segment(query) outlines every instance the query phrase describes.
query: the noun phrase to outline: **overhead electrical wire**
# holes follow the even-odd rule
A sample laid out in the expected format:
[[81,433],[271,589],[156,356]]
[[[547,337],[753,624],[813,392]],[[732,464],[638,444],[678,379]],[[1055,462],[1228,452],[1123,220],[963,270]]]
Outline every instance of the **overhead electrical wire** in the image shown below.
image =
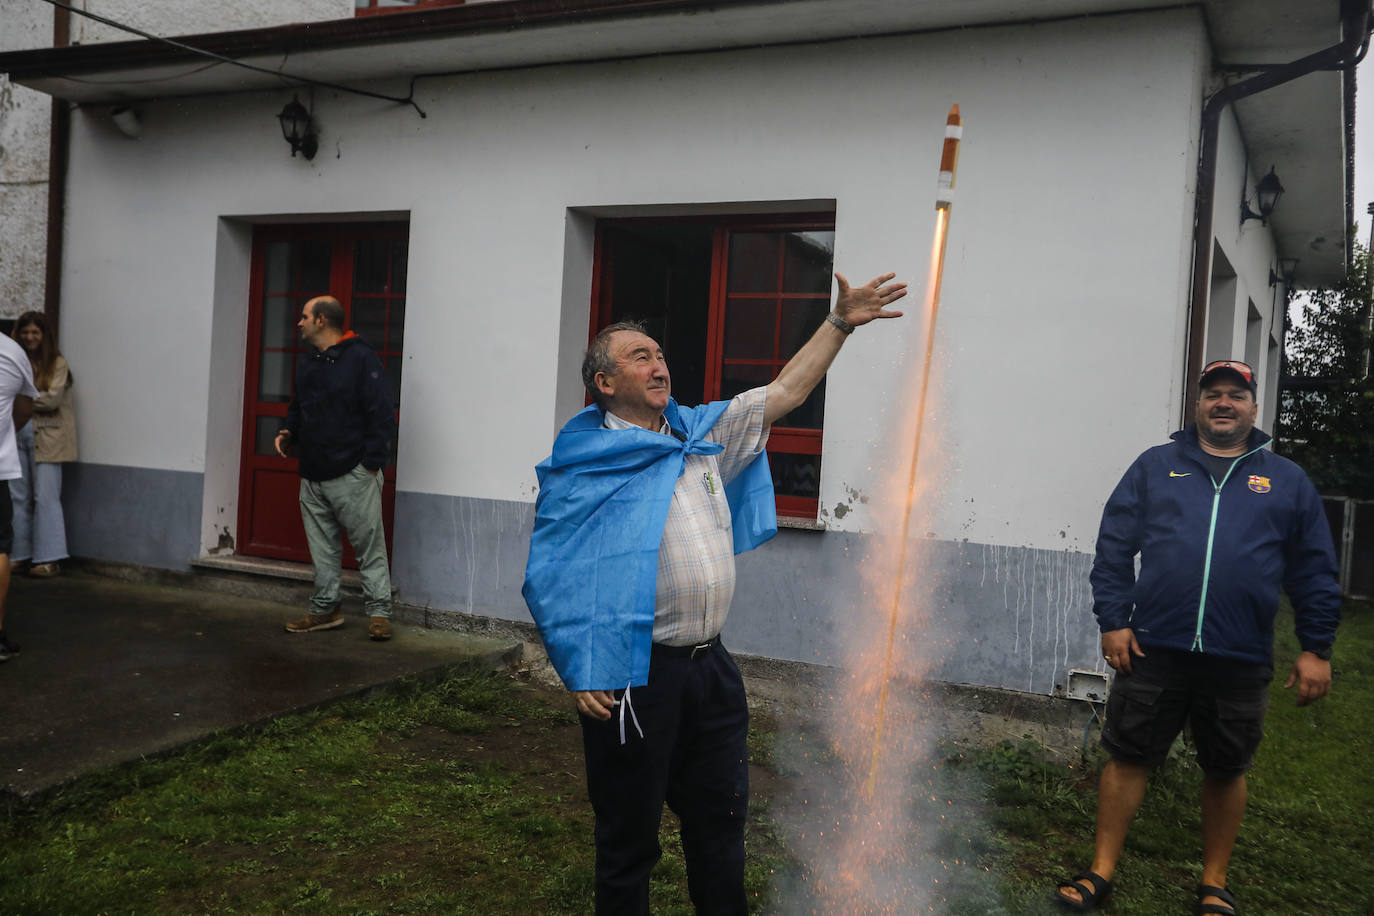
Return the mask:
[[213,61],[183,72],[171,75],[141,79],[94,80],[66,75],[60,77],[64,80],[85,85],[142,85],[172,81],[196,74],[223,65],[218,61]]
[[74,6],[61,0],[43,0],[53,6],[93,20],[114,28],[194,54],[248,70],[266,74],[305,85],[315,86],[411,106],[424,119],[428,114],[413,100],[413,82],[411,95],[407,97],[391,96],[320,80],[246,63],[237,59],[195,47],[176,40],[156,35],[92,12]]

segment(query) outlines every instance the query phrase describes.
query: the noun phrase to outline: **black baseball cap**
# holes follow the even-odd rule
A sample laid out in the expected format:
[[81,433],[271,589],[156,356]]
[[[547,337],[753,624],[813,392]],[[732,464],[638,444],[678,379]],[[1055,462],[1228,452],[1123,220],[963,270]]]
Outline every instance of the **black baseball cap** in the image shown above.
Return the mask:
[[1207,364],[1203,369],[1199,379],[1199,387],[1204,388],[1220,374],[1227,373],[1238,378],[1253,396],[1257,395],[1257,387],[1254,370],[1245,362],[1231,360],[1218,360]]

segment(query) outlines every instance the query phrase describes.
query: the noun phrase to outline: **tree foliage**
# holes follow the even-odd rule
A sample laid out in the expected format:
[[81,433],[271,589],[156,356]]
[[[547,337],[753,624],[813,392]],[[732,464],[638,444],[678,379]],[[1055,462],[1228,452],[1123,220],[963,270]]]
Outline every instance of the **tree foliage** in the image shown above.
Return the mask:
[[1283,390],[1279,413],[1279,434],[1275,449],[1304,467],[1322,494],[1374,499],[1374,365],[1369,365],[1370,252],[1357,244],[1355,260],[1343,281],[1333,287],[1316,289],[1294,304],[1295,319],[1286,339],[1287,373],[1297,385]]

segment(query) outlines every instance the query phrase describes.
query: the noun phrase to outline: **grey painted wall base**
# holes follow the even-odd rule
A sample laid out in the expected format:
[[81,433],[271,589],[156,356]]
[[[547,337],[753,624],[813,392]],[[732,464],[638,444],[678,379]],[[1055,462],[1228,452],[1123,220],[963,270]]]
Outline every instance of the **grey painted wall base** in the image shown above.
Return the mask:
[[534,504],[397,491],[391,577],[400,602],[410,605],[532,622],[520,593],[534,518]]
[[199,552],[199,532],[204,481],[201,473],[74,462],[64,466],[62,499],[66,522],[69,552],[74,556],[171,569],[189,569],[189,560]]
[[[903,625],[894,667],[910,677],[1049,695],[1061,692],[1071,668],[1103,670],[1087,579],[1092,557],[1084,553],[930,540],[921,542],[903,593],[903,619],[918,620]],[[866,581],[866,556],[879,545],[873,535],[784,529],[771,543],[738,558],[738,580],[731,614],[724,636],[731,649],[758,656],[835,667],[853,667],[870,650],[875,631],[884,633],[893,598],[886,584]],[[392,569],[399,602],[418,608],[490,617],[527,624],[532,622],[520,594],[534,512],[533,504],[398,491]]]
[[[902,596],[892,670],[905,677],[1050,695],[1062,692],[1072,667],[1103,671],[1087,579],[1092,556],[1077,552],[927,540],[915,544]],[[884,640],[893,602],[892,585],[873,574],[869,556],[883,546],[879,538],[851,533],[784,529],[771,543],[738,558],[738,582],[724,638],[730,649],[757,656],[857,671],[873,665],[875,645]],[[397,494],[392,569],[398,602],[424,612],[454,612],[524,625],[533,624],[520,594],[534,512],[530,503],[401,492]],[[63,490],[72,555],[181,571],[197,553],[203,482],[201,474],[77,463],[68,466]]]
[[[1084,553],[933,540],[914,543],[901,596],[893,658],[894,670],[922,679],[1051,695],[1063,691],[1070,668],[1104,670],[1087,578],[1093,557]],[[852,669],[873,665],[885,646],[894,597],[890,581],[874,581],[872,555],[881,545],[874,535],[783,530],[773,542],[739,558],[737,588],[726,635],[730,645],[751,653]]]

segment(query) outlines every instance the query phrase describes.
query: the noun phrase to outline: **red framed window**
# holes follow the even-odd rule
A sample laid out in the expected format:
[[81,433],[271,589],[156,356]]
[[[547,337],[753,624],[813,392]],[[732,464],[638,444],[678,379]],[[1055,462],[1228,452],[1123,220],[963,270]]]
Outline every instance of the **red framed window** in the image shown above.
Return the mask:
[[445,6],[462,5],[466,0],[355,0],[355,16],[366,16]]
[[[673,378],[674,395],[684,405],[729,398],[750,388],[768,384],[822,322],[830,306],[834,234],[833,213],[778,216],[608,220],[598,225],[594,271],[592,335],[608,322],[638,318],[665,348]],[[824,417],[824,380],[804,403],[773,426],[768,448],[779,515],[813,520],[818,515]]]

